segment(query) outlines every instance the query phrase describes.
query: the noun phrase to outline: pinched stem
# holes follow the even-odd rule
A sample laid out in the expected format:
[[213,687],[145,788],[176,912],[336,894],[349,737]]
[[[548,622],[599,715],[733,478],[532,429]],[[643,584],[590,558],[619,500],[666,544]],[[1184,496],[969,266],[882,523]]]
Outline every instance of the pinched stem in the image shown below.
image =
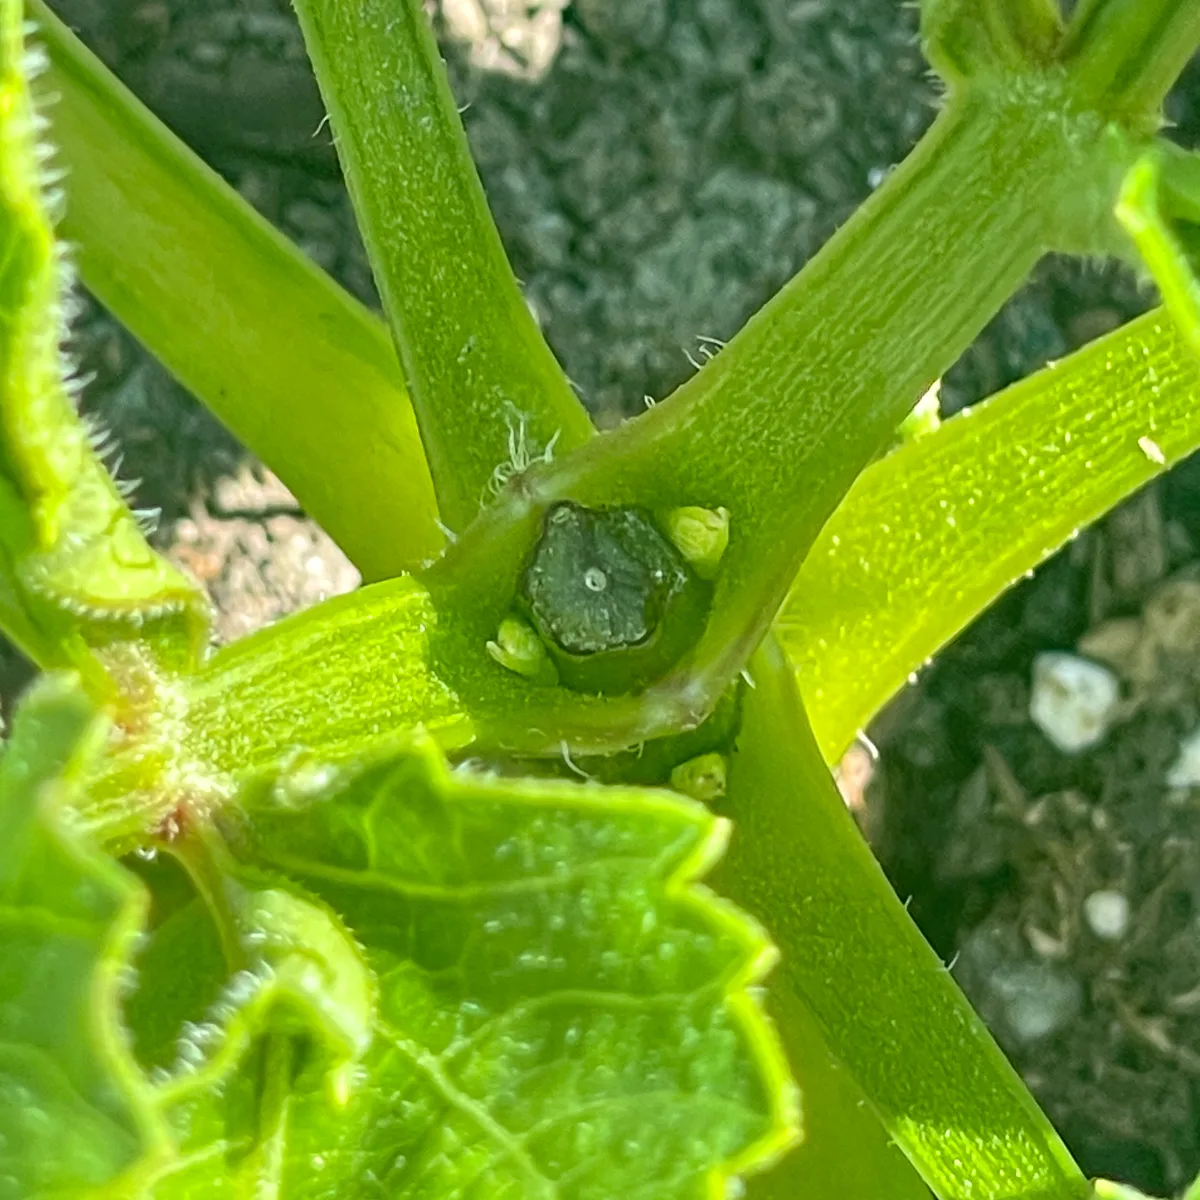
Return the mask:
[[964,91],[908,159],[807,267],[753,319],[725,349],[671,397],[641,418],[594,440],[550,468],[529,472],[426,577],[437,603],[460,619],[443,623],[438,664],[462,698],[478,694],[482,678],[470,664],[510,603],[544,511],[565,498],[588,505],[634,505],[658,512],[690,504],[730,511],[730,538],[715,585],[711,617],[692,653],[636,700],[576,703],[546,688],[494,724],[490,714],[476,727],[527,747],[533,730],[543,731],[543,751],[562,741],[638,741],[702,719],[765,633],[814,538],[847,489],[933,380],[953,363],[1055,239],[1062,211],[1078,193],[1111,187],[1113,159],[1131,161],[1139,148],[1075,105],[1070,91],[1055,74]]

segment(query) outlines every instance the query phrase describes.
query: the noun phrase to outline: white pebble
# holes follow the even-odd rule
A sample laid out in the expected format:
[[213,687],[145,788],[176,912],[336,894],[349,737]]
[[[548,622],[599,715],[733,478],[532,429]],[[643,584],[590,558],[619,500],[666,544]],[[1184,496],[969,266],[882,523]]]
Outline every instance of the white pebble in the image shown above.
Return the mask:
[[1031,1043],[1053,1034],[1066,1026],[1078,1016],[1082,1006],[1082,987],[1074,976],[1060,967],[1043,963],[1006,964],[995,971],[990,981],[992,988],[1004,1000],[1004,1015],[1011,1033],[1022,1043]]
[[1186,788],[1200,786],[1200,729],[1183,739],[1180,745],[1178,757],[1166,773],[1166,783],[1173,788]]
[[1102,740],[1116,717],[1119,705],[1119,681],[1113,673],[1099,664],[1064,652],[1046,652],[1038,655],[1034,662],[1030,714],[1032,720],[1055,746],[1066,753],[1075,753],[1095,745]]
[[1128,930],[1130,922],[1130,904],[1125,894],[1113,889],[1103,889],[1092,892],[1084,899],[1083,906],[1084,917],[1089,927],[1096,936],[1106,941],[1117,941],[1124,937]]

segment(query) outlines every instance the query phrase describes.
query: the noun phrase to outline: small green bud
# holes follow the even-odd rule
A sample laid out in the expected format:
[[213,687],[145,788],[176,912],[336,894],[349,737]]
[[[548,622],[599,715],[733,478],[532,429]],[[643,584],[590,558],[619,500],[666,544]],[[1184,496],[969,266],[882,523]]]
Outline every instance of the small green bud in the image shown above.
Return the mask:
[[716,576],[720,561],[727,547],[729,538],[729,512],[726,508],[709,509],[697,506],[684,506],[670,511],[665,517],[665,526],[668,537],[699,577],[710,581]]
[[725,795],[727,779],[727,766],[725,758],[720,753],[710,752],[685,761],[674,768],[670,777],[671,786],[677,791],[707,804]]
[[525,677],[542,683],[553,684],[557,682],[557,672],[547,653],[546,647],[537,633],[529,624],[517,616],[509,615],[501,621],[496,639],[487,642],[487,649],[492,658],[502,666]]

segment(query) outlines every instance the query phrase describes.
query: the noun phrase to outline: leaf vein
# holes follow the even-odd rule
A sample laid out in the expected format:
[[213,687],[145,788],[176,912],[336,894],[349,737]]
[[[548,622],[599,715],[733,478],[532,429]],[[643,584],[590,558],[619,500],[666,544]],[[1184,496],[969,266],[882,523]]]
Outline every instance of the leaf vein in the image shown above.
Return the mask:
[[271,860],[280,869],[290,874],[311,877],[360,889],[394,893],[416,899],[460,901],[485,900],[495,897],[535,894],[556,890],[605,874],[643,874],[651,859],[616,857],[590,862],[586,866],[559,873],[478,884],[427,884],[388,876],[377,869],[367,869],[336,867],[272,852]]
[[424,1074],[444,1100],[468,1118],[513,1161],[527,1177],[541,1188],[545,1200],[555,1200],[559,1195],[558,1185],[548,1179],[520,1143],[520,1139],[495,1119],[483,1106],[460,1090],[447,1075],[438,1057],[406,1037],[382,1019],[378,1027],[398,1053],[405,1057]]

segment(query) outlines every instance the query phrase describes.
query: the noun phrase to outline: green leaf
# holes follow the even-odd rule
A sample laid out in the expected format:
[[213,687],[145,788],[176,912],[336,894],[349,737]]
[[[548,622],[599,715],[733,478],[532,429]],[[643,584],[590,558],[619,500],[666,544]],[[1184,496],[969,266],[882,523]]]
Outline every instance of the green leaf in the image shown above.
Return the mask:
[[[769,1162],[795,1136],[796,1098],[774,1036],[758,1006],[755,987],[775,957],[760,928],[695,882],[721,851],[728,828],[699,805],[663,792],[452,773],[425,739],[413,750],[300,778],[293,774],[261,780],[242,795],[245,810],[221,817],[231,847],[254,868],[232,866],[219,855],[202,891],[214,893],[240,966],[207,1020],[183,1030],[180,1069],[160,1091],[179,1139],[179,1159],[157,1178],[155,1197],[241,1195],[269,1185],[280,1196],[358,1195],[605,1198],[618,1194],[649,1200],[722,1196],[726,1179]],[[306,1050],[305,1031],[341,1030],[342,1060],[357,1067],[330,1078],[329,1061]],[[259,989],[278,989],[281,978],[310,987],[286,1010],[267,1021]],[[252,882],[264,870],[276,881],[265,888]]]
[[510,475],[588,439],[593,427],[540,333],[515,281],[487,207],[421,0],[367,0],[350,6],[338,0],[302,0],[297,6],[305,38],[330,115],[343,168],[392,328],[427,452],[444,520],[455,530],[465,527]]
[[[562,783],[503,780],[448,770],[428,748],[348,777],[322,802],[296,810],[287,789],[263,789],[248,811],[255,846],[266,862],[297,879],[341,913],[364,947],[378,977],[381,1011],[377,1069],[414,1104],[403,1163],[385,1162],[394,1179],[443,1179],[446,1192],[481,1174],[498,1194],[551,1195],[554,1181],[579,1196],[705,1196],[713,1176],[749,1168],[787,1143],[795,1112],[775,1042],[747,989],[774,959],[761,931],[694,882],[720,852],[727,829],[701,806],[663,793]],[[457,1142],[462,1149],[443,1164],[437,1154]]]
[[205,606],[194,586],[149,547],[138,522],[94,451],[88,430],[76,415],[70,395],[70,372],[59,345],[65,333],[63,288],[68,273],[56,245],[48,208],[57,201],[45,164],[47,152],[25,78],[33,64],[22,44],[22,12],[18,0],[2,0],[0,7],[0,560],[0,625],[41,666],[78,666],[94,690],[104,690],[98,667],[84,647],[137,636],[146,622],[177,645],[179,658],[198,651],[205,638]]
[[[182,1195],[202,1186],[205,1195],[260,1195],[265,1190],[293,1196],[292,1186],[278,1192],[287,1156],[294,1148],[296,1107],[302,1098],[335,1125],[356,1090],[369,1084],[363,1060],[375,1037],[377,1016],[373,979],[352,939],[326,907],[295,894],[284,881],[269,882],[257,870],[234,864],[222,853],[207,865],[217,894],[205,897],[216,905],[232,973],[202,1020],[181,1025],[173,1076],[159,1087],[158,1100],[176,1133],[176,1160],[158,1175],[155,1196]],[[311,1171],[311,1162],[299,1172],[298,1185]],[[322,1126],[309,1132],[320,1145]],[[192,861],[187,845],[175,848]]]
[[[119,1187],[164,1200],[186,1196],[430,1195],[608,1197],[614,1188],[646,1200],[723,1195],[726,1179],[764,1167],[796,1137],[798,1099],[776,1040],[759,1006],[757,986],[776,956],[759,927],[697,883],[723,848],[728,827],[697,804],[664,792],[452,773],[427,739],[386,757],[258,777],[218,818],[230,850],[198,810],[180,808],[167,847],[185,863],[213,920],[185,901],[158,926],[137,962],[138,979],[126,1005],[142,1061],[157,1072],[153,1089],[137,1073],[118,1023],[116,979],[126,977],[136,928],[145,915],[145,890],[114,864],[64,843],[88,868],[89,888],[73,887],[28,834],[31,806],[48,798],[38,783],[65,755],[36,703],[21,710],[17,739],[0,764],[0,833],[16,852],[3,862],[2,1003],[23,994],[27,1008],[0,1048],[0,1131],[48,1112],[43,1141],[7,1141],[30,1151],[12,1170],[21,1200],[58,1188]],[[25,1062],[43,1042],[83,1079],[73,1086],[102,1109],[106,1124]],[[75,917],[82,897],[106,918],[88,933]],[[72,1020],[85,1021],[91,1056],[82,1053]],[[89,713],[69,694],[74,733]],[[67,1123],[81,1148],[60,1152]]]
[[1200,446],[1200,368],[1163,311],[1155,311],[942,424],[937,431],[903,446],[865,472],[826,526],[801,570],[776,627],[792,661],[823,753],[835,760],[884,703],[939,649],[1007,588],[1112,505]]
[[76,258],[83,280],[153,353],[275,471],[369,579],[387,578],[431,558],[441,547],[436,505],[415,422],[385,328],[259,216],[142,106],[39,0],[30,0],[50,62],[41,86],[55,101],[46,108],[64,168],[68,203],[61,231],[76,244]]
[[355,1065],[371,1043],[375,1004],[370,976],[346,930],[326,908],[289,891],[286,882],[235,861],[203,821],[176,837],[170,848],[186,866],[218,929],[226,961],[236,971],[228,990],[237,996],[218,998],[213,1007],[235,1016],[240,1037],[225,1032],[221,1055],[236,1060],[246,1048],[250,1031],[274,1027],[278,1033],[317,1034],[332,1071],[328,1079],[336,1103],[345,1103]]
[[[216,1001],[229,973],[220,936],[211,914],[199,898],[194,898],[145,930],[133,962],[135,981],[124,1001],[123,1012],[135,1056],[146,1070],[166,1070],[175,1062],[179,1035],[185,1023],[201,1024]],[[163,898],[152,886],[152,916]]]
[[731,762],[724,812],[735,822],[735,837],[715,876],[715,885],[771,928],[783,954],[772,987],[785,1006],[807,1008],[832,1052],[863,1091],[890,1134],[941,1200],[1084,1200],[1090,1190],[1060,1140],[898,900],[850,816],[811,734],[789,665],[776,644],[770,641],[750,664],[755,687],[746,693],[742,729]]
[[32,1200],[48,1196],[77,1197],[132,1174],[165,1153],[166,1134],[125,1044],[118,1018],[124,971],[146,909],[145,892],[125,871],[84,844],[65,822],[63,809],[78,784],[84,763],[102,748],[106,730],[71,681],[48,676],[22,703],[0,765],[0,1012],[0,1195],[7,1200]]

